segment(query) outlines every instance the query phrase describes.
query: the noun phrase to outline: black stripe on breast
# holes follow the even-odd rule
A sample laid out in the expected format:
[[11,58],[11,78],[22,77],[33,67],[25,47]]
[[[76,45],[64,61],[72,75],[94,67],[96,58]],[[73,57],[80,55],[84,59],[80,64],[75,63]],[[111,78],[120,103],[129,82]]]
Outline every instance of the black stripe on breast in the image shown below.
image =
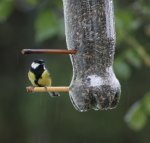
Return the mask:
[[33,69],[31,66],[30,71],[34,73],[36,79],[35,80],[35,84],[39,86],[42,86],[38,84],[38,80],[41,78],[43,71],[44,73],[44,69],[43,65],[39,65],[36,69]]

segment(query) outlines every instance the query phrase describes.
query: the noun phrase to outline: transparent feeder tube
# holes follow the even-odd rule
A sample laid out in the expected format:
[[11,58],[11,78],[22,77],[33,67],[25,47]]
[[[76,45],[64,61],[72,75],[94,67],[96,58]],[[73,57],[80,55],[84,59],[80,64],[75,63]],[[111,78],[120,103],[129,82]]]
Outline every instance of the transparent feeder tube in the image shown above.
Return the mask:
[[65,29],[67,46],[69,50],[77,50],[77,53],[73,55],[70,55],[73,67],[73,77],[70,85],[70,89],[69,94],[72,102],[75,108],[80,111],[86,111],[89,109],[99,110],[100,109],[111,109],[117,106],[120,96],[120,85],[113,71],[113,61],[115,49],[115,33],[114,24],[113,1],[111,0],[63,0],[64,9],[65,25]]

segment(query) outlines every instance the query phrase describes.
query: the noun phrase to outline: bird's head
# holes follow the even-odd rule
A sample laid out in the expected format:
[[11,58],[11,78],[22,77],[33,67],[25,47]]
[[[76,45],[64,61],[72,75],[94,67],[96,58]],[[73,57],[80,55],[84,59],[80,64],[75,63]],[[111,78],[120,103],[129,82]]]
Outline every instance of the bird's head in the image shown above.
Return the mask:
[[40,59],[37,59],[33,61],[31,65],[31,68],[35,70],[36,69],[40,67],[45,67],[45,63],[44,60]]

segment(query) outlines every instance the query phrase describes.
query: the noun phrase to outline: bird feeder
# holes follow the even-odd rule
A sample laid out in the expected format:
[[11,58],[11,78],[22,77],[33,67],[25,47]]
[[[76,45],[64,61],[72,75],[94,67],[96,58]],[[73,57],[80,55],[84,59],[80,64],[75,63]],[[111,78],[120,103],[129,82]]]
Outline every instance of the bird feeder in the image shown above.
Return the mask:
[[[60,89],[62,88],[64,92],[69,91],[69,95],[72,102],[75,108],[79,111],[86,111],[89,109],[100,110],[107,109],[111,109],[116,107],[119,101],[121,91],[119,82],[116,77],[113,71],[113,61],[115,49],[115,32],[114,25],[113,0],[63,0],[64,9],[65,29],[67,46],[68,50],[53,50],[47,49],[35,50],[27,49],[23,50],[23,53],[47,53],[66,54],[70,54],[73,70],[73,75],[71,83],[69,87],[60,87]],[[42,92],[45,91],[45,89],[41,87],[36,87],[34,90],[36,91],[40,88]],[[53,87],[49,87],[47,90],[54,91],[58,91],[60,92],[62,91],[55,88],[55,90],[51,90]]]

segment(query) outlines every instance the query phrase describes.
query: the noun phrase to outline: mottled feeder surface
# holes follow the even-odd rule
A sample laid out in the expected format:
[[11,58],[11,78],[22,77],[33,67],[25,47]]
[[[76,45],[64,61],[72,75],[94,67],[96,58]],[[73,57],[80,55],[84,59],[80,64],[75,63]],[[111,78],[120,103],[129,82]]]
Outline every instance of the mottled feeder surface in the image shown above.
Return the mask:
[[75,55],[71,55],[71,57],[73,68],[73,78],[70,87],[70,92],[69,92],[71,100],[76,109],[80,111],[85,111],[89,109],[96,109],[94,110],[103,109],[111,109],[115,107],[119,101],[120,95],[120,85],[113,71],[112,67],[115,48],[115,37],[114,22],[113,5],[112,0],[63,0],[64,8],[65,23],[66,37],[67,45],[68,49],[74,49],[78,51]]

